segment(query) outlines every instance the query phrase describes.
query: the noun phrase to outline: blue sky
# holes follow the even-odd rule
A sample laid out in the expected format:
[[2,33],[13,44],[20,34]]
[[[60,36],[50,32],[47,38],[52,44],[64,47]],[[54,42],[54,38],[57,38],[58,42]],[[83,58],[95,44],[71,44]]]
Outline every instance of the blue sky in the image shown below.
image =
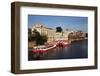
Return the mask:
[[88,17],[82,17],[68,16],[54,16],[40,15],[28,15],[28,27],[30,27],[31,28],[34,24],[41,23],[50,28],[53,28],[54,29],[58,26],[60,26],[64,29],[68,29],[76,31],[79,30],[86,32],[88,31]]

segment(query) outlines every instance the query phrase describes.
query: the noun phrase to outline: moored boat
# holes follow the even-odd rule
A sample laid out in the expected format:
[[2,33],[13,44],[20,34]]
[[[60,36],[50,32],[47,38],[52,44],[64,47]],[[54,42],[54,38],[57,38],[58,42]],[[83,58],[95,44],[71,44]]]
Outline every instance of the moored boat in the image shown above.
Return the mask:
[[32,51],[34,53],[38,53],[36,52],[41,53],[43,53],[55,48],[57,46],[55,45],[49,47],[47,46],[40,46],[34,47]]
[[70,42],[68,41],[63,40],[59,40],[56,45],[58,46],[56,47],[62,47],[62,48],[66,47],[70,45]]

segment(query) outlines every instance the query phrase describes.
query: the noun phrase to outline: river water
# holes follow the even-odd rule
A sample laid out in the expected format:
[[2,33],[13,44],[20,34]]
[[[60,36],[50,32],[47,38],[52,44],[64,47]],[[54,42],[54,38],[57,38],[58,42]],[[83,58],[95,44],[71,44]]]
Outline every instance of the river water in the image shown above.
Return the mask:
[[29,56],[28,60],[47,60],[60,59],[75,59],[84,58],[88,58],[88,40],[80,40],[82,41],[77,41],[70,43],[72,44],[64,48],[56,48],[52,50],[51,50],[45,54],[37,58],[34,58],[32,54],[29,54]]

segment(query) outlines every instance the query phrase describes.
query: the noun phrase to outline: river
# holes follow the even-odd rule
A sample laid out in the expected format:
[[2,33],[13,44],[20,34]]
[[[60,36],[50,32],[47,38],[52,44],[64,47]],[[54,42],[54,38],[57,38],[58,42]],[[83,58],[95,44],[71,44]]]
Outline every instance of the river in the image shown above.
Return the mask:
[[60,59],[75,59],[84,58],[88,58],[88,40],[79,40],[81,41],[76,41],[71,43],[70,46],[63,48],[56,48],[52,50],[51,50],[45,54],[40,56],[41,57],[35,58],[33,57],[32,53],[30,54],[29,52],[29,56],[27,57],[29,57],[28,60],[47,60]]

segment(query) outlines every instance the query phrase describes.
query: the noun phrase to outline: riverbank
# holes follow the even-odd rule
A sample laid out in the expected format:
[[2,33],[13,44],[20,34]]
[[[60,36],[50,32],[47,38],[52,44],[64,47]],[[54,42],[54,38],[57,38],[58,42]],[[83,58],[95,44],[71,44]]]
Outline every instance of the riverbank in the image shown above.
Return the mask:
[[68,40],[72,43],[73,42],[85,40],[88,40],[88,38],[83,38],[85,39],[76,39]]
[[[35,43],[36,42],[31,41],[32,42],[28,42],[28,49],[34,49],[32,48],[36,46]],[[67,41],[71,44],[73,42],[85,40],[89,39],[87,38],[83,38],[85,39],[72,39]],[[54,44],[56,43],[54,42],[49,42]],[[48,43],[47,43],[48,45],[50,44]]]

